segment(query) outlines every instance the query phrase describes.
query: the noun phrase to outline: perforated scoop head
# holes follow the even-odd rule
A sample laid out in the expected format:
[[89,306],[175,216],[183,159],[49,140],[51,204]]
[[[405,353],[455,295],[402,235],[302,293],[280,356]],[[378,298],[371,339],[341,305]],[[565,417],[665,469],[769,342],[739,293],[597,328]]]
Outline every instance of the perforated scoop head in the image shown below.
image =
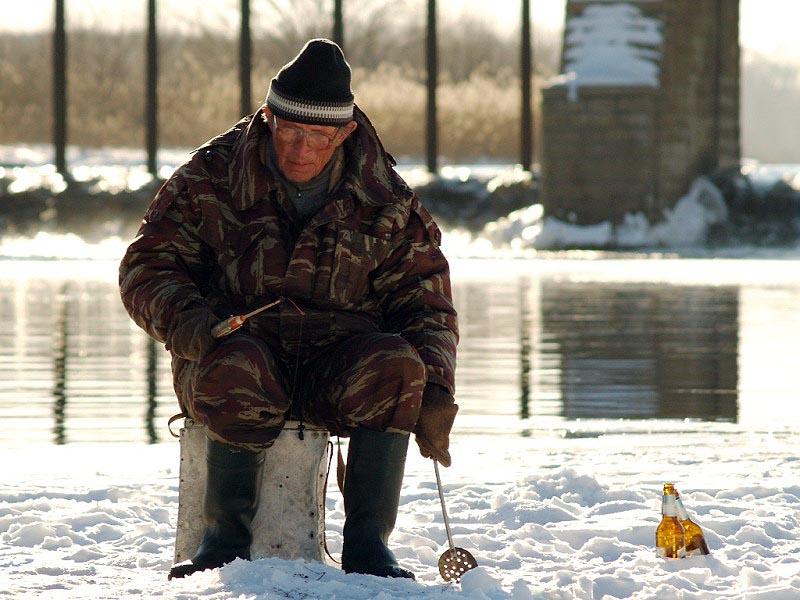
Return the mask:
[[445,551],[441,556],[438,563],[439,571],[442,577],[446,581],[452,580],[459,581],[462,575],[468,571],[478,566],[477,562],[471,553],[459,547],[455,547]]

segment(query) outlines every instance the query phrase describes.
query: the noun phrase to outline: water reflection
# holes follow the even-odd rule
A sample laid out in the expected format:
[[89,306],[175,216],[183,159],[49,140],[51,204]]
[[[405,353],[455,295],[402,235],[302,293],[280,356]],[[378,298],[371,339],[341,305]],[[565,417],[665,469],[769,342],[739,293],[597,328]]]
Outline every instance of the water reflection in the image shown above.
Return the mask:
[[65,283],[56,297],[56,306],[60,306],[54,330],[54,380],[53,395],[55,400],[53,409],[54,419],[54,440],[56,444],[66,444],[66,435],[65,430],[66,388],[68,334],[67,332],[69,304],[66,300],[68,287]]
[[529,405],[530,391],[531,363],[531,337],[530,333],[531,327],[530,308],[528,305],[528,291],[530,287],[530,281],[526,278],[521,278],[519,288],[520,356],[520,417],[523,421],[528,419],[530,415]]
[[0,280],[0,417],[4,425],[0,440],[19,443],[66,443],[91,441],[156,442],[164,438],[163,422],[174,406],[167,353],[130,323],[119,300],[114,282],[72,280],[67,277],[41,279],[19,277]]
[[[458,374],[459,432],[508,432],[525,435],[553,423],[586,419],[688,419],[756,424],[780,417],[800,424],[800,414],[794,402],[797,390],[789,361],[800,322],[795,310],[799,290],[792,288],[725,285],[680,285],[574,281],[531,274],[522,276],[462,277],[453,283],[461,327]],[[5,426],[0,433],[0,442],[55,443],[118,441],[155,443],[168,438],[166,419],[176,411],[168,353],[131,323],[120,303],[115,282],[78,280],[65,276],[0,278],[0,416]]]
[[733,287],[663,286],[659,285],[587,283],[559,283],[543,286],[541,308],[544,340],[557,345],[561,376],[562,415],[567,418],[686,418],[735,422],[737,418],[738,289]]

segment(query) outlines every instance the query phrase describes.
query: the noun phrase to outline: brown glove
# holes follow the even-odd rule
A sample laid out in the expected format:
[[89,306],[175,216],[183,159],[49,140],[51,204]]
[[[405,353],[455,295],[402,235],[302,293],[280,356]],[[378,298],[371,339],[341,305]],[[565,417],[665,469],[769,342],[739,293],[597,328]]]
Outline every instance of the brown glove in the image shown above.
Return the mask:
[[185,309],[179,313],[175,323],[168,333],[166,341],[166,348],[181,357],[194,361],[199,361],[215,347],[218,342],[211,336],[211,330],[218,320],[212,311],[206,307],[196,307]]
[[453,397],[443,386],[428,383],[425,388],[419,417],[415,429],[415,436],[421,455],[427,458],[433,458],[447,468],[451,465],[451,457],[449,453],[449,436],[458,408]]

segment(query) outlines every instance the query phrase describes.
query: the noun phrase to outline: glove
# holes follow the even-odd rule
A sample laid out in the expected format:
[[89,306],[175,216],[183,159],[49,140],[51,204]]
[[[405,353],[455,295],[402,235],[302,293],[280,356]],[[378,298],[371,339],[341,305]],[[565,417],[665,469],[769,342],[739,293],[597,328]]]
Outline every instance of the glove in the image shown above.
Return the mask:
[[182,310],[177,316],[173,327],[169,330],[166,341],[166,348],[177,355],[189,360],[198,361],[205,356],[216,346],[217,342],[211,335],[211,329],[219,320],[208,307],[196,307]]
[[434,459],[446,467],[451,466],[451,457],[449,453],[449,435],[459,407],[455,404],[453,396],[443,387],[436,384],[428,383],[424,390],[420,413],[415,429],[415,438],[423,457]]

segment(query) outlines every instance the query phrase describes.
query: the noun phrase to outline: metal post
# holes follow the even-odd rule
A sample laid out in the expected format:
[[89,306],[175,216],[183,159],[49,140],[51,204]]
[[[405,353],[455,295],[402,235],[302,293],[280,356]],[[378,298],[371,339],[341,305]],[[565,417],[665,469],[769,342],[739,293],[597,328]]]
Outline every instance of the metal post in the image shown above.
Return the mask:
[[522,0],[521,33],[520,75],[521,83],[521,129],[520,162],[524,170],[530,170],[533,162],[533,118],[531,104],[531,89],[532,53],[530,13],[530,0]]
[[334,0],[333,17],[333,28],[332,33],[333,41],[337,43],[344,50],[344,37],[343,14],[342,0]]
[[158,170],[157,165],[158,126],[157,117],[157,40],[156,17],[156,0],[148,0],[147,29],[146,58],[146,101],[145,116],[147,164],[148,172],[156,178]]
[[240,115],[246,115],[251,113],[251,106],[252,90],[251,86],[252,54],[251,32],[250,25],[250,0],[241,0],[241,20],[239,66],[240,88]]
[[55,17],[53,51],[53,93],[54,127],[53,137],[55,160],[55,165],[58,172],[66,176],[67,106],[67,82],[66,69],[67,55],[65,21],[65,0],[55,0]]
[[438,172],[437,161],[438,150],[437,129],[436,98],[436,91],[438,75],[437,41],[436,24],[436,0],[428,0],[426,49],[427,75],[427,115],[426,156],[427,168],[430,173],[434,174]]
[[721,138],[721,88],[723,43],[722,32],[723,11],[721,0],[715,0],[713,7],[714,13],[714,22],[712,35],[714,70],[712,77],[712,132],[711,136],[712,154],[708,168],[713,171],[720,166]]

